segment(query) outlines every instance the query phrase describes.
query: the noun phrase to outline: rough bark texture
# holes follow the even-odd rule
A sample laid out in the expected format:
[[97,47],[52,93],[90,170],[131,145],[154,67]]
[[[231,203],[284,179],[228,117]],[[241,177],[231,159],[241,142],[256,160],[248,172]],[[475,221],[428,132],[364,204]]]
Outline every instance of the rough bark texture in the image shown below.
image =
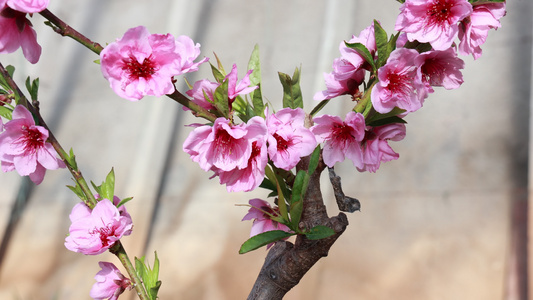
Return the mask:
[[[297,236],[295,243],[284,241],[278,241],[268,253],[263,266],[253,287],[248,297],[248,300],[271,300],[282,299],[285,294],[291,289],[298,284],[301,279],[310,268],[321,258],[327,256],[330,248],[347,227],[348,221],[345,214],[341,213],[337,216],[330,218],[328,217],[322,196],[320,186],[320,176],[325,167],[321,159],[317,170],[311,175],[307,191],[304,200],[304,205],[300,224],[300,228],[311,228],[317,225],[323,225],[332,228],[336,233],[332,236],[328,238],[319,240],[308,240],[305,236],[301,235]],[[297,169],[306,169],[308,165],[309,160],[305,158],[298,164]]]

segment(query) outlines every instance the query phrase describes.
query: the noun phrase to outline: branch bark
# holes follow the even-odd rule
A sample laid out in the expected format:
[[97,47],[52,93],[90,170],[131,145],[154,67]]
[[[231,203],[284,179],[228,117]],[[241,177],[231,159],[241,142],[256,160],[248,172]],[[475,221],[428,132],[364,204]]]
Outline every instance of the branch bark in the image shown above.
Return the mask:
[[[318,225],[328,226],[335,231],[334,235],[325,239],[317,240],[309,240],[303,235],[297,236],[295,243],[284,241],[278,241],[268,253],[263,266],[247,300],[273,300],[282,299],[287,292],[299,283],[301,279],[314,264],[321,258],[327,256],[330,248],[344,231],[348,224],[347,216],[342,212],[337,216],[329,218],[327,214],[320,188],[320,176],[326,165],[320,160],[319,165],[310,178],[308,188],[305,195],[300,227],[308,229]],[[306,157],[297,165],[297,169],[307,169],[310,158]]]

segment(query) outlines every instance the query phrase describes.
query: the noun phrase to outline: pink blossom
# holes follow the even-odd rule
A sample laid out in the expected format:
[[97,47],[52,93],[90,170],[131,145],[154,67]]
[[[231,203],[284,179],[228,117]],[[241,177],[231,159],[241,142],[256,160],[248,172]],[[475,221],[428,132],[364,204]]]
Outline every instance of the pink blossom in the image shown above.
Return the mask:
[[206,125],[194,129],[189,135],[185,141],[183,147],[184,151],[190,155],[192,160],[198,163],[203,170],[208,171],[215,167],[220,170],[225,171],[230,171],[236,168],[243,169],[248,166],[248,161],[252,152],[252,144],[249,138],[249,131],[245,124],[236,125],[230,124],[230,121],[222,117],[215,120],[213,126]]
[[482,54],[482,50],[480,46],[485,43],[490,29],[496,29],[502,26],[499,21],[506,13],[506,4],[505,3],[490,3],[474,6],[472,14],[461,22],[461,26],[459,28],[459,37],[460,41],[458,49],[460,54],[465,55],[473,54],[474,59],[478,59]]
[[449,48],[444,51],[429,51],[421,54],[415,58],[415,64],[418,68],[419,72],[428,92],[433,92],[432,86],[441,86],[449,90],[458,88],[463,82],[463,77],[460,70],[464,68],[464,61],[457,57],[456,51],[452,48]]
[[[369,51],[372,56],[374,56],[377,49],[375,38],[374,23],[366,28],[357,36],[354,35],[347,43],[352,44],[356,43],[360,43],[366,47]],[[351,64],[357,69],[366,67],[368,70],[369,66],[367,64],[365,59],[355,50],[347,46],[345,42],[341,42],[339,48],[341,55],[342,59],[346,60]]]
[[131,234],[132,228],[132,220],[124,209],[122,213],[109,199],[103,199],[98,202],[92,210],[84,203],[79,203],[73,208],[69,217],[72,223],[69,229],[69,235],[65,240],[65,247],[70,250],[88,255],[96,255],[104,252],[111,247],[123,236]]
[[421,75],[418,71],[415,65],[415,58],[419,55],[417,51],[413,49],[400,48],[393,51],[390,55],[385,65],[378,70],[378,77],[379,81],[372,90],[371,95],[371,99],[374,109],[380,113],[389,113],[394,107],[398,107],[412,113],[422,106],[424,99],[427,95],[424,84],[422,82]]
[[395,30],[405,32],[409,41],[417,40],[423,43],[429,42],[435,50],[445,50],[451,46],[458,33],[458,23],[472,13],[472,5],[466,0],[406,0],[400,7],[401,12],[397,19],[395,26]]
[[25,13],[37,13],[42,11],[47,8],[48,4],[49,4],[49,0],[7,0],[6,2],[7,6],[8,6],[15,10]]
[[267,119],[268,135],[268,153],[270,158],[276,167],[287,170],[294,168],[301,158],[312,153],[317,144],[314,134],[309,129],[304,126],[304,121],[306,117],[305,112],[300,108],[295,109],[285,108],[273,114],[269,115]]
[[275,230],[282,230],[290,233],[290,229],[285,225],[272,220],[272,217],[276,217],[280,215],[278,207],[272,208],[268,202],[257,198],[255,198],[248,201],[251,206],[248,212],[243,218],[242,221],[247,220],[253,220],[253,223],[250,234],[250,237],[257,235],[264,232]]
[[230,73],[226,75],[225,79],[228,83],[228,97],[230,105],[238,95],[244,95],[249,93],[253,91],[259,87],[257,86],[249,87],[250,83],[250,79],[249,77],[253,70],[248,70],[244,77],[238,83],[238,73],[236,64],[234,64]]
[[19,48],[22,48],[24,56],[30,63],[35,64],[39,60],[41,53],[41,48],[37,41],[36,33],[32,26],[31,22],[26,18],[26,14],[21,12],[16,11],[4,5],[0,5],[0,31],[0,53],[11,53],[15,51]]
[[[220,84],[216,83],[217,82],[212,82],[206,79],[203,79],[195,82],[193,88],[186,92],[187,95],[193,98],[192,101],[200,106],[205,109],[209,110],[214,108],[212,103],[214,100],[214,93],[216,89]],[[186,110],[190,110],[184,106],[183,109]]]
[[351,159],[354,165],[359,168],[363,168],[363,159],[360,144],[365,135],[365,121],[362,114],[351,111],[346,115],[345,121],[343,121],[337,116],[323,115],[313,119],[315,124],[311,129],[315,135],[319,143],[325,142],[323,148],[323,157],[324,163],[331,168],[335,163],[344,161],[345,157]]
[[102,300],[106,299],[111,300],[117,300],[120,294],[121,294],[128,288],[132,288],[130,280],[123,275],[113,263],[105,262],[98,262],[101,269],[95,276],[96,283],[92,287],[90,293],[90,297],[96,300]]
[[221,170],[214,168],[215,174],[219,176],[220,180],[220,184],[226,184],[227,190],[229,192],[245,191],[246,192],[250,191],[258,187],[262,182],[265,176],[265,168],[268,163],[266,141],[267,129],[264,118],[259,117],[253,117],[246,123],[247,137],[252,150],[246,167],[241,169],[238,168],[228,171]]
[[326,90],[316,93],[313,99],[319,101],[334,98],[338,96],[347,94],[352,95],[356,94],[360,85],[364,80],[365,73],[365,69],[357,69],[347,61],[341,58],[336,58],[333,63],[333,72],[323,74],[326,86]]
[[199,56],[199,44],[194,45],[191,39],[185,36],[181,36],[176,39],[170,34],[150,34],[145,27],[140,26],[128,30],[123,37],[105,47],[100,54],[101,60],[101,68],[103,75],[110,83],[111,88],[120,96],[131,101],[138,101],[146,95],[160,96],[173,93],[175,89],[172,79],[173,77],[187,72],[196,71],[199,65],[207,60],[207,57],[196,63],[192,62]]
[[[330,73],[324,73],[324,77],[326,85],[326,90],[318,92],[313,96],[314,100],[322,100],[331,99],[338,96],[348,94],[354,96],[358,91],[359,85],[364,81],[365,71],[369,67],[364,58],[356,51],[346,45],[346,42],[342,41],[339,48],[342,57],[334,59],[333,66],[333,71]],[[372,56],[376,53],[376,45],[374,33],[374,28],[373,24],[361,32],[359,36],[353,36],[347,43],[361,43],[368,49]]]
[[51,143],[47,142],[49,134],[47,129],[41,126],[36,126],[32,115],[23,105],[17,105],[14,110],[12,116],[12,120],[8,121],[4,126],[5,131],[0,134],[0,158],[3,172],[15,170],[22,176],[29,176],[32,181],[36,184],[40,184],[44,178],[44,176],[47,168],[52,170],[66,167],[61,159],[57,158],[57,153]]
[[363,154],[363,168],[357,167],[360,172],[367,171],[375,173],[380,166],[381,162],[385,162],[398,159],[399,155],[389,146],[388,142],[389,140],[396,141],[402,140],[405,136],[405,125],[400,123],[394,123],[376,127],[368,127],[366,132],[365,137],[361,143]]

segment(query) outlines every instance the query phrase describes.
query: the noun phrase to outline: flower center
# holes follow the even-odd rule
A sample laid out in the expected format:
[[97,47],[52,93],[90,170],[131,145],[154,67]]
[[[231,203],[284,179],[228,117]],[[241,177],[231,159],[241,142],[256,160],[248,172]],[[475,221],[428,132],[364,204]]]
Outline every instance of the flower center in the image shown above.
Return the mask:
[[351,140],[356,138],[352,135],[352,131],[350,127],[343,123],[344,124],[334,124],[332,130],[331,137],[338,140],[346,141]]
[[215,137],[214,145],[216,153],[220,154],[224,156],[231,155],[233,151],[233,147],[236,143],[236,139],[233,138],[227,131],[223,130],[217,130]]
[[451,9],[454,5],[450,1],[444,0],[436,0],[431,6],[430,4],[426,13],[429,19],[429,25],[435,25],[446,26],[450,25],[451,18],[452,16]]
[[411,91],[411,85],[409,84],[411,81],[409,76],[402,74],[393,73],[389,73],[387,77],[387,78],[389,82],[387,86],[387,88],[391,93],[392,94],[402,94],[400,95],[407,96]]
[[111,245],[110,240],[109,242],[109,237],[115,235],[115,231],[113,227],[108,224],[106,226],[97,228],[95,227],[91,232],[90,230],[90,234],[97,235],[98,235],[101,241],[103,247],[107,247]]
[[133,56],[130,56],[129,59],[125,59],[122,69],[128,73],[129,78],[133,80],[137,80],[140,78],[144,78],[149,79],[158,69],[157,65],[152,59],[151,54],[149,57],[144,59],[142,63],[139,63],[137,59]]
[[16,144],[20,144],[24,147],[24,152],[29,153],[34,153],[44,145],[44,141],[41,132],[35,128],[29,128],[25,126],[22,126],[23,136],[19,138],[16,142]]
[[276,133],[274,133],[273,136],[276,139],[277,143],[277,151],[280,152],[284,151],[283,152],[287,151],[287,149],[293,145],[292,141],[289,140],[289,141],[286,140]]

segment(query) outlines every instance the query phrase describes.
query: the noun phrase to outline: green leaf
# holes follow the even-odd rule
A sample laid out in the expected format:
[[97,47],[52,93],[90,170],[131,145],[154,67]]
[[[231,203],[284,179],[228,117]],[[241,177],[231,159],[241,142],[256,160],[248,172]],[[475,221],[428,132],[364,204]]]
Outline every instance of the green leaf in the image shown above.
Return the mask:
[[368,125],[373,122],[378,120],[388,118],[392,116],[396,116],[405,112],[406,111],[397,107],[394,107],[390,112],[383,114],[378,113],[376,112],[371,116],[366,119],[366,124]]
[[36,101],[37,99],[39,84],[39,78],[37,78],[31,82],[31,80],[29,76],[28,76],[25,82],[25,85],[30,95],[30,97],[32,101]]
[[259,116],[263,116],[264,112],[264,103],[262,97],[261,84],[261,69],[259,53],[259,46],[256,44],[250,58],[248,65],[248,70],[253,70],[249,77],[250,81],[250,86],[258,85],[260,87],[250,93],[250,98],[252,99],[254,115]]
[[293,233],[289,233],[281,230],[274,230],[272,231],[268,231],[254,236],[249,239],[243,243],[239,251],[239,254],[243,254],[252,251],[269,244],[283,239],[294,235]]
[[502,3],[506,1],[504,0],[470,0],[469,2],[473,4],[471,5],[480,5],[492,3]]
[[249,115],[249,110],[250,104],[241,97],[237,96],[233,102],[232,104],[232,108],[237,114],[242,121],[246,123],[251,117]]
[[305,188],[306,179],[309,180],[309,176],[306,171],[300,170],[299,170],[296,176],[293,184],[291,200],[290,202],[291,204],[300,201],[300,200],[305,192],[304,188]]
[[118,204],[116,207],[118,208],[125,204],[134,198],[132,197],[127,197],[129,198],[122,199]]
[[213,104],[217,110],[221,113],[221,115],[227,118],[229,117],[229,109],[228,88],[228,83],[229,82],[225,81],[220,86],[215,89],[214,96],[214,102]]
[[11,65],[9,65],[5,67],[6,70],[11,78],[13,78],[14,73],[15,71],[15,67]]
[[152,300],[156,300],[158,291],[161,285],[161,281],[158,279],[160,262],[157,256],[157,252],[155,252],[154,268],[152,270],[149,265],[144,262],[145,258],[144,256],[140,258],[135,258],[135,265],[136,271],[139,277],[141,277],[142,281],[150,299]]
[[210,63],[213,75],[216,80],[216,81],[220,83],[224,81],[225,75],[212,64]]
[[298,108],[303,108],[303,100],[300,85],[300,70],[296,67],[292,78],[287,74],[279,72],[278,73],[283,89],[284,93],[283,98],[283,108],[288,107],[293,109]]
[[377,20],[374,20],[374,27],[376,43],[378,56],[377,68],[379,68],[386,64],[387,60],[389,57],[391,52],[395,49],[396,45],[396,41],[399,35],[400,34],[392,35],[390,40],[389,40],[385,31],[381,26]]
[[320,156],[320,145],[318,145],[315,149],[311,155],[308,168],[308,172],[309,176],[313,174],[317,168]]
[[376,69],[377,70],[374,62],[373,57],[368,49],[363,44],[359,43],[349,43],[345,42],[345,45],[350,48],[353,49],[364,58],[367,63],[369,63],[375,73]]
[[115,185],[115,178],[114,171],[113,167],[106,177],[105,181],[104,181],[100,187],[100,192],[101,192],[100,196],[103,198],[108,199],[112,202],[113,202]]
[[295,232],[299,231],[298,227],[303,209],[303,199],[307,190],[308,185],[310,177],[308,173],[300,169],[297,174],[294,181],[293,186],[290,204],[290,208],[289,212],[291,219],[291,224],[292,228]]
[[316,240],[326,238],[331,236],[335,234],[334,230],[326,226],[320,225],[314,226],[316,227],[311,228],[309,232],[305,233],[306,238],[312,240]]
[[374,127],[386,125],[394,123],[407,123],[405,120],[397,116],[391,116],[391,117],[379,119],[371,122],[368,124],[366,125]]
[[7,120],[11,120],[12,118],[12,111],[8,108],[4,106],[0,106],[0,116],[1,116],[7,119]]
[[310,114],[310,117],[314,117],[314,115],[320,111],[328,102],[329,104],[330,99],[326,99],[328,100],[323,100],[318,104],[314,107]]
[[87,200],[87,198],[85,194],[81,188],[81,186],[76,182],[75,181],[76,185],[75,186],[71,186],[67,185],[67,189],[68,188],[78,196],[82,201],[86,202]]

